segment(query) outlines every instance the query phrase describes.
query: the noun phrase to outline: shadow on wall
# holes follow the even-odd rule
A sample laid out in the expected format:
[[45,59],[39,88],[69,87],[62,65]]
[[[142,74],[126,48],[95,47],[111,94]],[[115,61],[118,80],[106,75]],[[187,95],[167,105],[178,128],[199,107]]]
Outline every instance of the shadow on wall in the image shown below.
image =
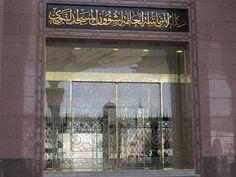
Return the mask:
[[204,158],[203,167],[204,173],[204,177],[235,177],[236,171],[236,158],[231,156],[228,156],[224,155],[223,150],[223,148],[221,140],[219,138],[215,138],[211,146],[212,152],[211,156],[207,157]]

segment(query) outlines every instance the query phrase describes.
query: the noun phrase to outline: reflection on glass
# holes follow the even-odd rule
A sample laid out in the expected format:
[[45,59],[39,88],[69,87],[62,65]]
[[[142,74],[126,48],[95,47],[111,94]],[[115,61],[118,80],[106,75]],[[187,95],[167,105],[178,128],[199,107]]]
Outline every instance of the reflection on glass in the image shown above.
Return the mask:
[[[164,46],[128,44],[113,45],[88,43],[81,44],[63,43],[48,43],[47,51],[46,92],[46,97],[45,101],[46,109],[45,150],[45,170],[59,169],[64,170],[90,170],[102,171],[111,170],[134,169],[167,169],[192,168],[192,154],[191,103],[189,88],[188,71],[186,65],[184,48],[177,46]],[[177,53],[178,49],[184,52]]]

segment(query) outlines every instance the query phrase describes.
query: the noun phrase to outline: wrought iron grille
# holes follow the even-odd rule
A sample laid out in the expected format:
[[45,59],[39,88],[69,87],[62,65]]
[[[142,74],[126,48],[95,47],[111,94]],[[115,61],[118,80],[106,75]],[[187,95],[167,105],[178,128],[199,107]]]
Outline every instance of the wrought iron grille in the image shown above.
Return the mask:
[[[45,143],[45,170],[56,169],[64,170],[68,169],[106,171],[126,169],[156,169],[171,168],[173,161],[173,141],[172,118],[167,116],[161,117],[151,117],[147,118],[141,117],[127,116],[119,117],[118,122],[114,120],[109,119],[109,116],[105,114],[101,116],[91,116],[85,115],[69,116],[69,114],[60,115],[52,114],[54,116],[46,116]],[[57,106],[52,109],[57,111]]]

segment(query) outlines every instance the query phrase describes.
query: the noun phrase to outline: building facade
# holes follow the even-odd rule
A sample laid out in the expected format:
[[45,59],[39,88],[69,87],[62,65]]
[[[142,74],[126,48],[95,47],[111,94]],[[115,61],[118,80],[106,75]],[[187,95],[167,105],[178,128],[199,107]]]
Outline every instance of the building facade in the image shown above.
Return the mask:
[[235,75],[236,21],[236,3],[232,0],[144,0],[140,1],[102,0],[21,0],[1,0],[0,5],[0,98],[0,177],[7,177],[99,176],[171,176],[232,177],[236,175],[235,148]]

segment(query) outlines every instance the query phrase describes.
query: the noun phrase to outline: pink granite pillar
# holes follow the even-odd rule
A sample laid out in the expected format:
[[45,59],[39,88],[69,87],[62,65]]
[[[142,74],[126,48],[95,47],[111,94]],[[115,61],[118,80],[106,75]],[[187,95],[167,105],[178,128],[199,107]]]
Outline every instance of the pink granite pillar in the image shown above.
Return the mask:
[[38,0],[0,0],[0,43],[2,51],[0,54],[0,63],[1,67],[0,80],[1,85],[0,90],[0,137],[1,141],[0,146],[0,159],[2,163],[2,172],[4,177],[30,177],[34,176],[35,138],[35,93],[36,71],[37,49],[38,21]]
[[203,177],[235,177],[236,175],[235,169],[236,169],[235,143],[236,123],[236,45],[236,15],[235,11],[236,7],[236,0],[196,0],[197,23],[198,39],[198,50],[199,72],[201,111],[202,135]]

